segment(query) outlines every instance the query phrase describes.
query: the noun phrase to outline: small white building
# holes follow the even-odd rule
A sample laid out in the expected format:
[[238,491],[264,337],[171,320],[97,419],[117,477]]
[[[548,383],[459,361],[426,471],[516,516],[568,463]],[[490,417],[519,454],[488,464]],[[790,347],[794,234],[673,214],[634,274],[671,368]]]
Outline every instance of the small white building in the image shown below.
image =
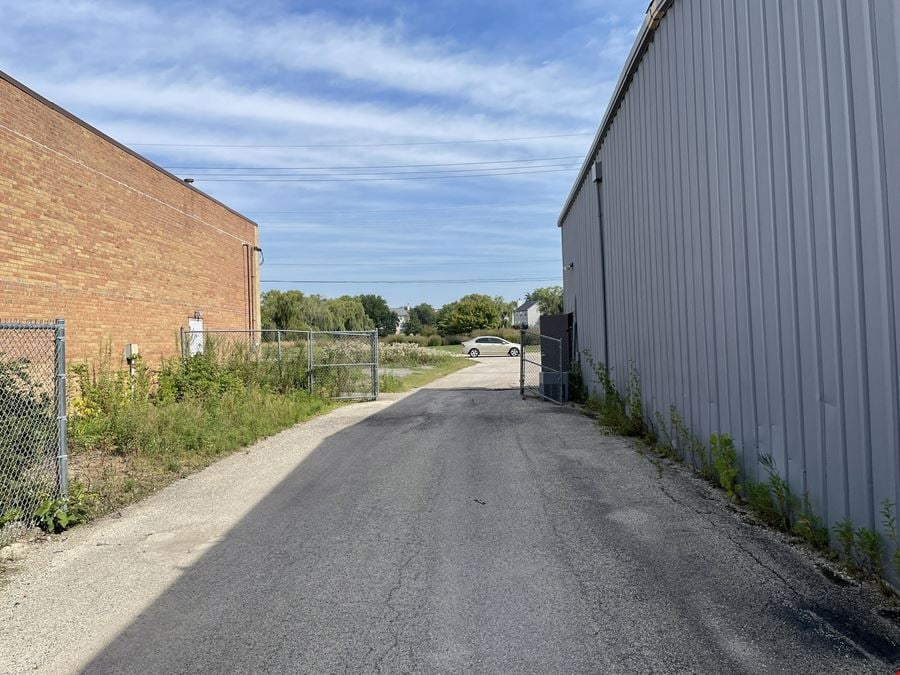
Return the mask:
[[402,333],[408,322],[409,318],[409,306],[403,307],[391,308],[391,311],[397,315],[398,321],[395,333],[398,334]]
[[526,301],[517,308],[514,313],[514,325],[519,326],[536,326],[541,315],[539,304],[537,301]]

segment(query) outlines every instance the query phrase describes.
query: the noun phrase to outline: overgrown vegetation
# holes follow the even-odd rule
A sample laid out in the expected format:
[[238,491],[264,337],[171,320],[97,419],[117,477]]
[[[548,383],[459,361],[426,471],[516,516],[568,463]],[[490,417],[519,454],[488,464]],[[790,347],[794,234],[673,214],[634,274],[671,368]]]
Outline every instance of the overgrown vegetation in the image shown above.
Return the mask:
[[584,356],[593,371],[600,388],[600,394],[590,397],[586,406],[596,413],[600,424],[617,434],[632,437],[643,437],[647,431],[644,416],[640,379],[637,369],[631,364],[627,386],[624,396],[619,392],[611,371],[604,363],[595,361],[587,351]]
[[[0,358],[0,530],[14,523],[32,523],[36,521],[35,503],[39,496],[50,491],[54,485],[53,460],[56,454],[56,437],[57,429],[52,384],[48,387],[36,380],[28,360],[24,358]],[[6,534],[0,533],[0,545],[5,543]]]
[[226,454],[328,409],[333,405],[296,387],[299,382],[306,386],[305,346],[302,368],[289,359],[281,364],[264,359],[253,359],[237,350],[218,357],[214,348],[189,358],[166,361],[153,373],[138,361],[133,384],[127,373],[111,368],[108,356],[92,367],[81,365],[72,367],[73,409],[69,426],[72,481],[68,501],[45,500],[39,515],[45,529],[52,532],[141,498],[175,479],[206,466]]
[[737,501],[740,497],[740,486],[738,482],[739,470],[737,464],[737,453],[732,439],[726,434],[712,434],[710,438],[710,448],[720,487],[726,492],[731,499]]

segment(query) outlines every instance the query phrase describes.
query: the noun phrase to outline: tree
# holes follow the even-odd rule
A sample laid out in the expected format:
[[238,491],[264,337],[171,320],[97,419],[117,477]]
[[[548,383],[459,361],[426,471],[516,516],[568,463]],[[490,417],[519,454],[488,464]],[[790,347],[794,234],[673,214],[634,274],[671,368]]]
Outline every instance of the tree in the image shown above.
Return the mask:
[[422,303],[409,309],[409,316],[404,331],[407,335],[433,334],[435,330],[435,326],[437,319],[437,314],[434,308],[428,303]]
[[545,315],[550,315],[563,313],[564,309],[563,296],[563,290],[561,286],[549,286],[551,287],[538,288],[526,294],[526,300],[538,302],[541,313]]
[[501,296],[495,296],[493,299],[499,316],[498,325],[497,327],[507,327],[512,326],[513,314],[517,306],[516,301],[507,301]]
[[366,314],[378,330],[379,335],[384,336],[395,332],[399,321],[397,314],[391,311],[386,301],[381,296],[372,294],[358,296],[358,300],[362,303]]
[[365,308],[359,299],[349,296],[342,296],[329,302],[337,324],[335,330],[353,331],[370,330],[374,327],[365,310]]
[[501,313],[495,299],[483,294],[470,294],[456,301],[443,306],[438,313],[437,321],[439,332],[443,335],[466,333],[479,329],[498,327],[501,319]]
[[374,327],[359,299],[347,296],[336,299],[329,299],[316,295],[305,295],[301,291],[293,290],[286,291],[270,290],[263,294],[261,300],[261,311],[262,327],[266,329],[299,330],[368,330]]

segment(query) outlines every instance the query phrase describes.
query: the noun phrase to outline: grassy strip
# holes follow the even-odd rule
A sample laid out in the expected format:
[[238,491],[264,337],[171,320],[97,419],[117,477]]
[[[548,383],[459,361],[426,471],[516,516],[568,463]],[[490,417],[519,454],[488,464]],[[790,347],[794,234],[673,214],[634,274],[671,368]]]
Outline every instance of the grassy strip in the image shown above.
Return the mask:
[[445,361],[435,366],[424,368],[416,368],[408,375],[400,377],[390,374],[382,375],[379,382],[380,391],[386,393],[400,393],[424,386],[440,378],[473,365],[475,362],[468,359],[454,358]]
[[462,349],[460,345],[440,345],[442,346],[430,347],[430,348],[441,352],[445,352],[451,354],[463,354]]
[[72,423],[71,452],[72,497],[84,503],[84,520],[94,518],[143,498],[177,479],[204,468],[234,451],[333,408],[334,404],[297,391],[281,395],[256,388],[227,393],[216,399],[189,399],[159,403],[140,401],[117,407],[106,414],[75,418]]

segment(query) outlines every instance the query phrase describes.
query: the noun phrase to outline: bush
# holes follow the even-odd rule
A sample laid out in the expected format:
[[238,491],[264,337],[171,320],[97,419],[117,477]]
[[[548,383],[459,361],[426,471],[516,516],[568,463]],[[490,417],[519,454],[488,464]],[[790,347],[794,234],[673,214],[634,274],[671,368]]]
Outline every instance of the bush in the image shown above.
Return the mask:
[[[221,396],[230,392],[238,392],[244,388],[244,381],[240,376],[242,369],[235,363],[229,368],[219,363],[212,350],[207,350],[202,353],[183,359],[174,359],[164,363],[159,373],[157,397],[162,402],[181,401],[188,399],[207,399]],[[244,378],[248,377],[245,371]]]
[[380,364],[386,366],[394,366],[411,367],[442,364],[456,357],[445,352],[421,347],[416,344],[393,343],[382,347],[380,355]]
[[431,347],[442,346],[443,342],[440,336],[435,335],[431,335],[427,341],[427,346]]
[[0,457],[3,461],[3,469],[0,473],[0,525],[17,520],[27,515],[36,493],[48,486],[39,477],[48,473],[43,467],[56,443],[56,425],[54,401],[44,388],[32,380],[29,370],[30,364],[25,358],[6,361],[0,360]]
[[486,335],[499,337],[508,341],[516,343],[519,343],[521,339],[521,330],[510,328],[495,328],[493,329],[481,329],[472,331],[471,337],[477,337]]
[[429,337],[418,335],[413,335],[393,334],[380,339],[383,344],[412,343],[423,347],[428,345],[429,341]]

